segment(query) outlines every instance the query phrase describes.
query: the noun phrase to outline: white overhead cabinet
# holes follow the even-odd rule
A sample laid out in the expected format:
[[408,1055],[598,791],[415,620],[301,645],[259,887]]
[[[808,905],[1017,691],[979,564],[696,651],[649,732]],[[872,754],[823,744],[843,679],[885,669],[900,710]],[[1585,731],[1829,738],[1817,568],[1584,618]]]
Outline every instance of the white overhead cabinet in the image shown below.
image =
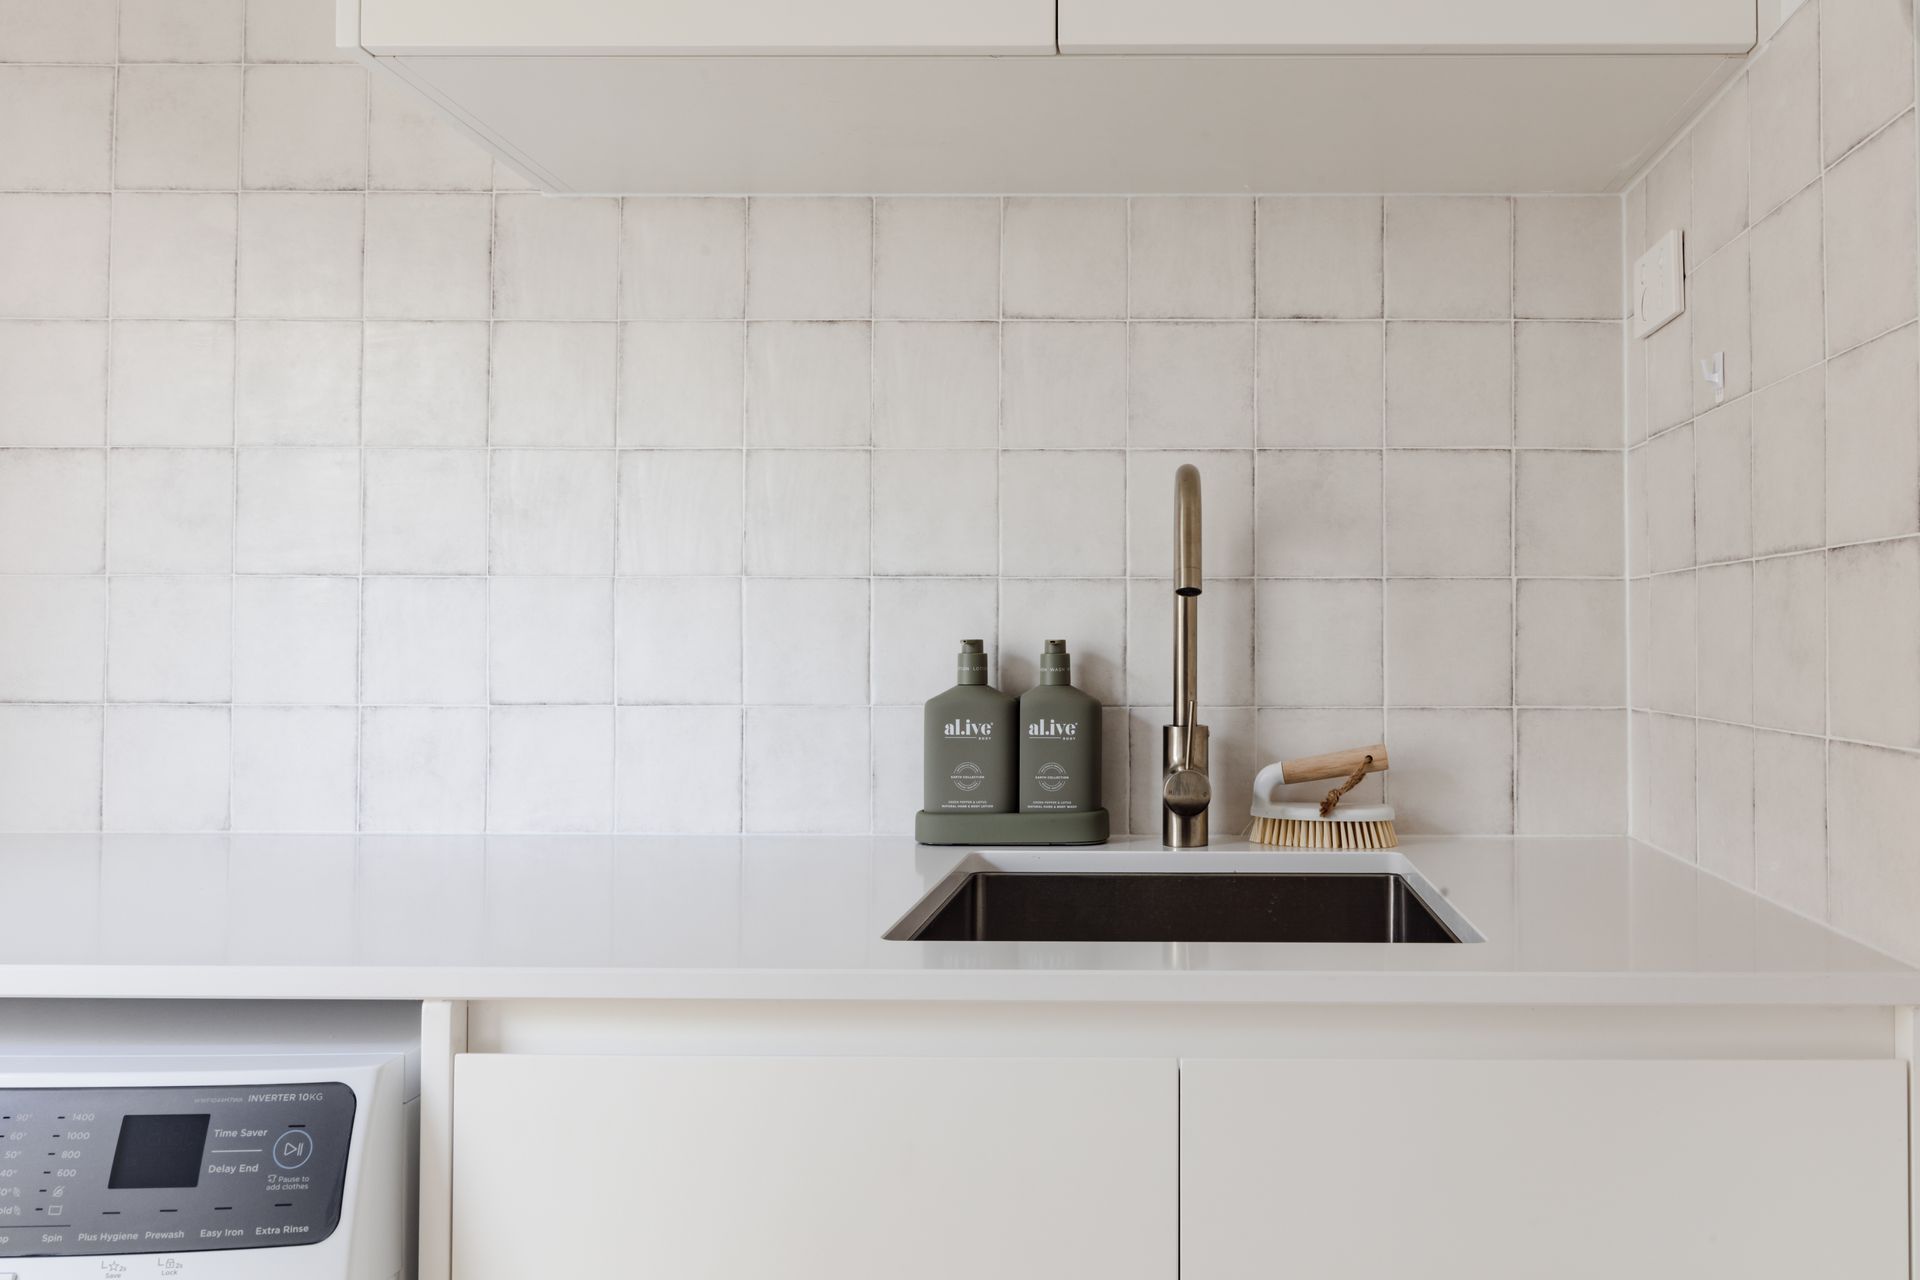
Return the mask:
[[1472,192],[1613,191],[1756,43],[1756,0],[895,0],[541,0],[339,0],[339,41],[409,80],[514,167],[550,190],[586,193],[1075,193],[1387,191]]

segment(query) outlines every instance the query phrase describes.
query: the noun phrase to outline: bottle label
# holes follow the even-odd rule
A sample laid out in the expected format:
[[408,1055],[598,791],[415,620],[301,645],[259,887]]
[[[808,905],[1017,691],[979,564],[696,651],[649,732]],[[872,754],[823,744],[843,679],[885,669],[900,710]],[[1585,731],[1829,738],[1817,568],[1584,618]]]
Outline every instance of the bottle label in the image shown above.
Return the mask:
[[1032,739],[1074,741],[1078,738],[1080,727],[1079,722],[1066,722],[1044,717],[1030,723],[1027,727],[1027,736]]
[[950,741],[991,741],[993,733],[993,722],[980,722],[964,718],[947,721],[943,726],[943,736]]

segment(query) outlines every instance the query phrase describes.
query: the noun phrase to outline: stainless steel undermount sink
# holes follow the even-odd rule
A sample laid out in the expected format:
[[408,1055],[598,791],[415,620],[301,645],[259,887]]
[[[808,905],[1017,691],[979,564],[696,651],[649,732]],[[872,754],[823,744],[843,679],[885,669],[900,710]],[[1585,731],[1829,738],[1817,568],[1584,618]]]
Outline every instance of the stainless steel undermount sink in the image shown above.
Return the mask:
[[884,936],[894,941],[1290,943],[1456,943],[1482,940],[1472,927],[1397,854],[1349,866],[1367,855],[1344,854],[1335,859],[1299,859],[1299,865],[1197,870],[1032,867],[993,865],[979,858],[964,863],[937,885]]

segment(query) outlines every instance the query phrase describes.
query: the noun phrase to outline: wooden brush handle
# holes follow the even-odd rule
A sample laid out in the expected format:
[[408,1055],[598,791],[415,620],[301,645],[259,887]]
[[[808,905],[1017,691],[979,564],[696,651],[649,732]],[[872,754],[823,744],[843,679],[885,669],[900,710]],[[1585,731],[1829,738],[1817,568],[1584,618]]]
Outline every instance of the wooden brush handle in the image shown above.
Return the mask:
[[1344,779],[1360,768],[1368,756],[1374,757],[1364,770],[1369,773],[1385,771],[1388,767],[1388,755],[1385,743],[1371,746],[1283,761],[1279,766],[1282,782],[1288,784],[1313,781]]

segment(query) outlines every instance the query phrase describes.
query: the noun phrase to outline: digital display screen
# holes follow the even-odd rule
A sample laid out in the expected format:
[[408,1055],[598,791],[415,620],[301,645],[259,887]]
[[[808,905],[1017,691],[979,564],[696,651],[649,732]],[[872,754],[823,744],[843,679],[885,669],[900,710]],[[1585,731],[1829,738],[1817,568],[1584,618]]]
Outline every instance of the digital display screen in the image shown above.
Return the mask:
[[128,1115],[123,1118],[108,1184],[110,1190],[194,1188],[198,1185],[210,1114],[169,1114],[165,1115]]

